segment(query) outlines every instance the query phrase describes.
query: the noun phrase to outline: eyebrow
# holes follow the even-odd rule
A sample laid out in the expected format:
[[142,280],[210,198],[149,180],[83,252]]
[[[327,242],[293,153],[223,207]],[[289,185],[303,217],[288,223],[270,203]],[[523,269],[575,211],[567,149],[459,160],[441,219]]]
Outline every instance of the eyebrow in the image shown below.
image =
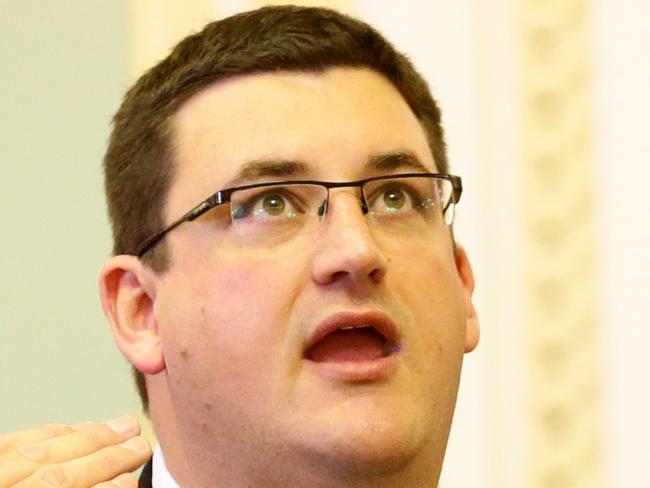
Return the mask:
[[383,153],[370,156],[365,164],[365,168],[370,170],[386,172],[404,169],[411,170],[418,172],[428,173],[432,171],[425,166],[413,152],[409,151],[394,151],[396,152]]
[[245,163],[233,179],[228,182],[228,187],[238,186],[245,183],[249,183],[265,177],[293,177],[307,173],[309,167],[305,162],[297,160],[256,160]]
[[[295,177],[307,174],[310,167],[305,161],[295,160],[269,159],[271,160],[256,160],[245,163],[233,179],[228,182],[227,187],[232,187],[269,177]],[[427,173],[432,171],[425,166],[412,151],[395,151],[372,155],[367,159],[363,167],[365,171],[382,172],[390,172],[398,170],[411,170],[417,172]]]

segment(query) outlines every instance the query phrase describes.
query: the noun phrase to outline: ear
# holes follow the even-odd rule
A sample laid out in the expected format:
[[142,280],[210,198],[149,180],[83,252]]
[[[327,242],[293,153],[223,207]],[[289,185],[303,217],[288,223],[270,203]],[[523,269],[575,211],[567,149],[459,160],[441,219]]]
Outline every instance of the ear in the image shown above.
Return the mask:
[[456,243],[455,256],[455,261],[457,269],[463,288],[467,316],[466,321],[466,329],[465,352],[471,352],[478,344],[480,333],[478,318],[477,313],[472,301],[472,296],[474,289],[474,279],[472,269],[466,253],[463,247]]
[[166,369],[161,347],[158,325],[154,313],[156,273],[134,256],[121,255],[112,257],[102,268],[99,277],[99,290],[102,307],[111,327],[117,344],[122,353],[136,369],[146,374],[156,374]]

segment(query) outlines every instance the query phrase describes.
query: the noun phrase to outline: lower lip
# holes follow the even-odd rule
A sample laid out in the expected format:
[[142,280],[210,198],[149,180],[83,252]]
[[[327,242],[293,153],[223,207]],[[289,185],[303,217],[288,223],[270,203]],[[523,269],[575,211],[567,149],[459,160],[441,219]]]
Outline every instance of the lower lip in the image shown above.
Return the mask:
[[399,358],[397,352],[377,359],[362,361],[322,362],[317,362],[306,359],[309,368],[318,375],[326,378],[344,382],[365,382],[381,380],[386,378],[395,373],[399,366]]

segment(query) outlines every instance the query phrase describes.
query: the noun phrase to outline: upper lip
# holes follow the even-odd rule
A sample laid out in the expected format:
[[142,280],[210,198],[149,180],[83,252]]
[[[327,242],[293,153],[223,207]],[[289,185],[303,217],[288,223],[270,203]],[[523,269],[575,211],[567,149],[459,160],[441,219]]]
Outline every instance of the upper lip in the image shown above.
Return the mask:
[[400,333],[394,321],[385,313],[378,311],[359,312],[341,312],[333,314],[322,320],[308,337],[304,350],[306,351],[331,333],[341,328],[364,326],[373,327],[377,332],[383,336],[392,351],[398,351],[400,343]]

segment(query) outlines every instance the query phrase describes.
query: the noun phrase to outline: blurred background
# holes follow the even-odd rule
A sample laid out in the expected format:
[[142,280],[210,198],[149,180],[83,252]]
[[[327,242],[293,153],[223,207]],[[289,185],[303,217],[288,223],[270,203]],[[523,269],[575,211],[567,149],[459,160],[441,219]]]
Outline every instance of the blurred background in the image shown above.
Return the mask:
[[[443,110],[452,167],[466,182],[456,232],[473,262],[477,282],[476,303],[483,323],[480,348],[467,356],[441,488],[549,488],[650,486],[650,384],[649,253],[650,110],[649,3],[639,0],[400,0],[295,1],[292,3],[331,6],[369,21],[411,58],[427,79]],[[0,433],[53,421],[76,422],[139,412],[139,404],[126,363],[117,350],[100,309],[96,289],[97,271],[112,249],[102,190],[101,160],[109,132],[110,119],[126,89],[143,70],[166,55],[173,43],[210,20],[270,3],[249,0],[68,0],[56,2],[0,0],[0,160],[3,168],[0,178]]]

